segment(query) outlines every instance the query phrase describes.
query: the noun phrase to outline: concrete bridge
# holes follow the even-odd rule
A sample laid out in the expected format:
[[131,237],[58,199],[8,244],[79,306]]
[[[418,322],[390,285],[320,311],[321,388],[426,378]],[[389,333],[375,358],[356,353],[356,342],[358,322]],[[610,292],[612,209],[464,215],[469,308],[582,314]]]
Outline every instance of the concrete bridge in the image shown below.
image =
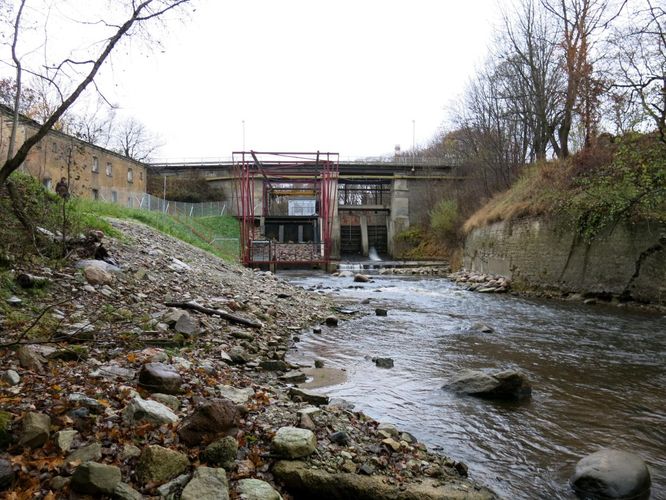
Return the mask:
[[251,152],[234,152],[232,159],[209,159],[152,163],[150,175],[163,176],[199,175],[215,186],[222,189],[234,215],[238,217],[247,231],[240,236],[247,241],[241,252],[247,264],[267,263],[271,265],[316,263],[329,265],[342,257],[367,256],[373,246],[379,254],[391,257],[396,255],[395,236],[425,218],[434,201],[440,196],[444,184],[461,180],[454,161],[444,158],[416,158],[408,156],[348,160],[340,159],[337,153],[281,153]]

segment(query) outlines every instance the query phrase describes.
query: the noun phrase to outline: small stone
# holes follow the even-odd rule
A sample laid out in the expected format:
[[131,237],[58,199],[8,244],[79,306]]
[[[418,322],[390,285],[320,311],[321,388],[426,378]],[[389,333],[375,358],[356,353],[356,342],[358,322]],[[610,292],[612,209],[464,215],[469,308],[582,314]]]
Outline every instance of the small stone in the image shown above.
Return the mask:
[[179,417],[173,413],[172,409],[157,401],[149,400],[145,400],[136,395],[130,402],[123,411],[123,417],[124,421],[131,425],[142,421],[146,421],[160,424],[165,423],[169,424],[179,421]]
[[150,399],[158,402],[166,406],[173,411],[177,411],[180,407],[181,403],[178,397],[171,395],[159,393],[154,393],[150,395]]
[[350,441],[349,436],[346,432],[342,431],[332,433],[329,437],[329,440],[333,443],[334,443],[345,446],[349,445]]
[[376,308],[375,311],[376,316],[387,316],[388,312],[388,310],[383,308]]
[[126,381],[130,381],[134,379],[136,375],[136,371],[131,369],[126,368],[113,364],[105,365],[100,366],[95,370],[90,373],[90,376],[95,378],[118,379]]
[[62,453],[67,453],[71,448],[74,439],[79,432],[75,430],[61,430],[56,433],[54,437],[56,445]]
[[26,369],[39,373],[43,373],[44,369],[42,364],[46,363],[46,359],[38,352],[30,346],[24,345],[17,350],[17,355],[21,366]]
[[9,370],[5,371],[2,375],[2,381],[6,383],[11,386],[19,385],[20,381],[20,377],[18,373],[14,370]]
[[44,414],[32,412],[26,414],[23,420],[23,432],[19,442],[20,445],[32,448],[40,447],[48,440],[50,433],[50,417]]
[[130,444],[125,443],[120,453],[120,458],[122,461],[137,457],[141,455],[141,450],[137,446]]
[[0,491],[7,489],[11,486],[15,478],[15,473],[12,465],[9,461],[4,459],[0,459]]
[[16,296],[12,296],[7,299],[6,300],[6,301],[10,306],[17,307],[21,305],[22,304],[22,300],[18,297]]
[[98,267],[89,266],[84,268],[83,271],[84,276],[90,285],[107,285],[112,283],[114,279],[112,274]]
[[292,400],[299,399],[302,401],[311,403],[317,405],[325,405],[329,403],[329,398],[328,396],[303,389],[293,387],[289,389],[289,395]]
[[59,476],[54,476],[49,482],[49,484],[50,488],[57,491],[62,489],[66,487],[70,482],[70,478],[65,477],[61,476],[57,475]]
[[180,439],[189,446],[193,446],[198,445],[207,440],[236,427],[240,416],[238,409],[234,403],[226,399],[212,399],[205,402],[195,409],[194,413],[185,419],[178,432]]
[[325,320],[325,324],[328,326],[338,326],[339,321],[337,317],[333,316],[328,316]]
[[289,366],[285,361],[281,360],[272,360],[264,360],[260,361],[260,367],[267,371],[284,371],[288,370]]
[[235,438],[230,436],[227,436],[208,445],[202,453],[201,458],[207,463],[221,467],[228,470],[233,466],[238,452],[238,444]]
[[237,490],[241,500],[282,500],[281,495],[267,482],[257,479],[250,478],[252,479],[243,479],[237,482]]
[[323,360],[318,359],[314,361],[314,364],[315,368],[324,368],[325,364]]
[[87,462],[78,466],[71,478],[71,489],[77,492],[95,495],[105,494],[109,495],[112,494],[116,486],[121,480],[121,472],[119,468],[115,466],[96,463],[94,462]]
[[298,427],[300,428],[307,429],[312,431],[316,431],[316,426],[314,422],[310,416],[308,414],[300,413],[298,416]]
[[174,327],[176,331],[188,337],[199,333],[199,325],[198,321],[193,318],[189,314],[185,312],[178,319]]
[[250,387],[247,387],[240,389],[227,385],[218,385],[218,391],[220,392],[221,396],[237,404],[242,404],[246,403],[249,399],[253,397],[255,393],[254,389]]
[[92,444],[82,447],[76,450],[72,453],[65,459],[65,463],[68,464],[73,462],[82,463],[90,461],[96,461],[101,459],[102,455],[102,447],[100,443],[92,443]]
[[234,346],[229,350],[228,355],[231,360],[233,364],[245,364],[250,361],[250,357],[246,351],[242,347],[238,346]]
[[157,488],[160,498],[168,499],[170,500],[176,498],[176,494],[182,490],[182,489],[189,481],[191,479],[190,474],[183,474]]
[[150,392],[157,392],[169,394],[176,394],[180,392],[180,388],[182,381],[181,376],[171,366],[161,363],[145,363],[139,374],[139,385]]
[[394,366],[394,362],[392,358],[374,357],[376,358],[372,358],[372,360],[378,368],[393,368]]
[[294,427],[281,427],[276,433],[272,441],[272,448],[273,452],[280,456],[294,459],[308,456],[315,451],[317,444],[316,438],[313,432],[307,429],[302,429]]
[[312,332],[315,334],[320,334],[322,333],[322,329],[319,327],[313,327]]
[[181,495],[181,500],[229,500],[228,482],[225,470],[221,468],[213,468],[200,466],[196,469],[191,480],[186,485]]
[[387,433],[390,436],[397,437],[399,434],[397,427],[392,424],[383,422],[378,425],[377,429],[378,431]]
[[117,500],[141,500],[144,498],[142,494],[137,491],[127,484],[120,481],[115,487],[113,491],[113,498]]
[[188,458],[185,454],[157,445],[150,445],[144,448],[139,459],[136,470],[138,479],[144,484],[151,482],[162,483],[172,479],[184,472],[190,465]]
[[358,273],[360,274],[354,274],[354,282],[366,283],[370,281],[370,276],[363,274]]

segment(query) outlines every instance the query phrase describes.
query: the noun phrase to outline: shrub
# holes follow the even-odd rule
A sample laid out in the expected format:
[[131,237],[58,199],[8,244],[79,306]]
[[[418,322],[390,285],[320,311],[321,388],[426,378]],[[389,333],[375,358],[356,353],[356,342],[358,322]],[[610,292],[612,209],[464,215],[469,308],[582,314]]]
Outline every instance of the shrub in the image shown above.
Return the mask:
[[434,209],[430,211],[430,226],[434,234],[440,241],[444,242],[453,243],[457,242],[459,234],[461,219],[459,214],[457,201],[452,199],[443,199],[438,203]]

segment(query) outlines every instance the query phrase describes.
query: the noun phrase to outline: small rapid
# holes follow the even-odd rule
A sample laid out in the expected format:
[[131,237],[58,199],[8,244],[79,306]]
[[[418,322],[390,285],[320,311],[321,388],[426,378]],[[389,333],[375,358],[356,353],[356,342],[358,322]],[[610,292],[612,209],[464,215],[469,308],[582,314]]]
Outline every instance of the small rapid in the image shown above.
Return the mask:
[[[283,275],[295,284],[344,297],[359,314],[343,316],[338,328],[325,328],[322,334],[304,334],[291,356],[295,362],[323,358],[328,366],[347,369],[347,382],[324,389],[327,394],[347,400],[374,418],[395,423],[433,448],[468,464],[471,477],[483,483],[505,498],[575,499],[566,482],[578,459],[605,446],[635,452],[649,464],[653,485],[651,498],[666,498],[666,320],[661,316],[635,313],[608,307],[470,293],[443,279],[375,276],[375,283],[353,284],[352,279],[290,273]],[[520,404],[495,402],[452,394],[440,388],[451,375],[463,369],[520,368],[530,377],[534,390],[531,401]],[[392,357],[396,365],[391,369],[379,369],[368,359],[373,356]],[[388,317],[374,316],[374,306],[389,309]],[[493,328],[493,333],[481,333],[480,324]],[[360,304],[369,297],[370,305]]]

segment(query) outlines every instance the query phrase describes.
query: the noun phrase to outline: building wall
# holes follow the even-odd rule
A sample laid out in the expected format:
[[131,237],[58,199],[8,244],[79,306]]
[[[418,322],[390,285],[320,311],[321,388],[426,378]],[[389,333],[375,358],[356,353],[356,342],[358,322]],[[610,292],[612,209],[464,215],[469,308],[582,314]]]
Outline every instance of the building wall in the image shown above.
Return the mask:
[[[56,131],[51,131],[32,149],[22,167],[23,170],[39,180],[46,186],[53,190],[62,177],[68,179],[70,191],[73,195],[85,198],[94,198],[101,192],[108,193],[107,197],[115,197],[117,202],[126,204],[129,193],[142,193],[146,191],[147,175],[146,165],[105,149]],[[12,117],[5,108],[0,108],[0,158],[6,159],[11,131]],[[28,120],[21,122],[17,135],[16,150],[25,141],[26,137],[34,134],[37,129],[37,123]]]
[[555,220],[525,218],[517,221],[499,222],[473,231],[465,240],[464,265],[468,270],[509,276],[517,287],[619,296],[657,303],[666,303],[666,225],[653,223],[621,224],[603,234],[588,245],[576,238],[574,232],[564,224]]

